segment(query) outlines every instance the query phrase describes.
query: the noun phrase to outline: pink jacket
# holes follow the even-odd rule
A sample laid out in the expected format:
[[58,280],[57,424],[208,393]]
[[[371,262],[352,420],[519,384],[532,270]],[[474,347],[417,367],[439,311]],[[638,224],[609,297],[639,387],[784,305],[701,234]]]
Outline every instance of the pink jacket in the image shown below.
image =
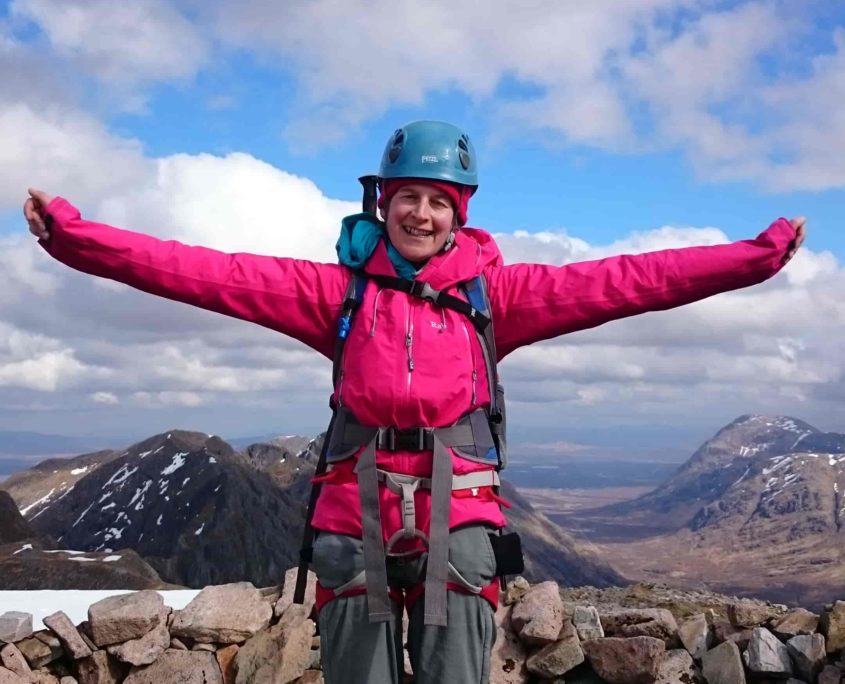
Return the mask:
[[[521,346],[640,313],[667,309],[763,281],[777,273],[796,231],[781,217],[755,239],[724,245],[675,249],[558,266],[531,264],[503,265],[500,251],[489,233],[466,227],[457,234],[454,249],[431,258],[418,277],[436,288],[457,292],[454,286],[483,273],[487,279],[499,360]],[[79,212],[63,198],[55,198],[46,209],[53,220],[52,237],[44,247],[54,258],[78,270],[122,282],[141,290],[250,321],[292,336],[331,359],[349,269],[339,265],[241,253],[231,254],[156,238],[81,219]],[[490,401],[482,351],[471,324],[461,315],[369,282],[347,342],[342,375],[334,394],[363,424],[404,427],[450,425],[467,412]],[[339,468],[337,479],[324,483],[312,524],[319,529],[361,536],[361,521],[357,484],[347,469]],[[504,518],[490,491],[453,496],[449,527],[477,521],[503,526]],[[395,472],[428,476],[431,472],[431,453],[378,452],[378,467]],[[381,487],[381,515],[385,540],[402,527],[398,495]],[[366,266],[368,274],[396,275],[382,243]],[[416,492],[417,526],[427,533],[431,493],[423,489]],[[490,468],[453,454],[454,472],[461,473]]]

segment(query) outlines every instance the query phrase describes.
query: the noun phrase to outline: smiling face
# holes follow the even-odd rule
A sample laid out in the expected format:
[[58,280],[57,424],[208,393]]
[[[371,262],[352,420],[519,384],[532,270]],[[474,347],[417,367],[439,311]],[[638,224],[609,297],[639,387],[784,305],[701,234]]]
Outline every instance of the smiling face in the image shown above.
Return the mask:
[[440,251],[445,244],[451,230],[455,227],[455,212],[449,195],[433,186],[423,183],[410,183],[401,186],[390,198],[386,220],[388,236],[392,244],[402,256],[417,265],[422,264]]

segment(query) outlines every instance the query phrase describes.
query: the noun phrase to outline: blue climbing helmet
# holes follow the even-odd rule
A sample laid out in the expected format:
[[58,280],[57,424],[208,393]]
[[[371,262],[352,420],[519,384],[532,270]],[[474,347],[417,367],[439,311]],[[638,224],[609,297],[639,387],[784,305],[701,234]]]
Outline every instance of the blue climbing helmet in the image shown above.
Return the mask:
[[470,187],[470,194],[474,193],[478,185],[477,161],[474,148],[468,136],[458,127],[444,121],[413,121],[396,130],[389,138],[382,157],[378,175],[381,180],[405,178],[417,178],[444,181]]

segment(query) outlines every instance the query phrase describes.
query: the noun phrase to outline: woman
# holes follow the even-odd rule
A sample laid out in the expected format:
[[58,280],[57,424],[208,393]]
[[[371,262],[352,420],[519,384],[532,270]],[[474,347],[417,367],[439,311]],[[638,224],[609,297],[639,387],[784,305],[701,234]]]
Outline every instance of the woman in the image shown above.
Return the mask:
[[[503,265],[498,247],[487,232],[466,226],[468,202],[478,186],[475,152],[466,134],[450,124],[420,120],[400,128],[390,137],[381,162],[379,206],[384,224],[364,215],[345,218],[338,247],[341,265],[245,254],[230,254],[168,242],[84,220],[70,203],[33,190],[23,209],[31,230],[53,257],[80,271],[120,281],[145,291],[251,321],[293,336],[331,359],[351,282],[363,285],[345,342],[333,394],[338,417],[312,525],[319,533],[313,548],[313,565],[318,577],[319,626],[326,682],[398,682],[402,671],[401,611],[409,609],[409,653],[417,682],[486,682],[495,634],[496,560],[488,533],[505,525],[497,493],[496,454],[484,414],[496,398],[483,337],[469,314],[445,305],[436,291],[467,301],[467,284],[482,282],[487,288],[497,360],[527,344],[643,312],[666,309],[763,281],[778,272],[804,240],[804,219],[779,219],[755,239],[724,245],[669,250],[555,267],[536,264]],[[429,285],[424,297],[397,286],[410,278]]]

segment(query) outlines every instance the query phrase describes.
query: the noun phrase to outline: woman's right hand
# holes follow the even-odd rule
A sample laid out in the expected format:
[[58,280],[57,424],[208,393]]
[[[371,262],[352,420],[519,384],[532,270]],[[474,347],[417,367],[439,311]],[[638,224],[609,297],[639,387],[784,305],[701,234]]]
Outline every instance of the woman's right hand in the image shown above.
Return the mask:
[[45,220],[45,209],[53,198],[45,192],[31,188],[28,191],[30,196],[25,202],[23,208],[23,212],[29,226],[29,231],[34,235],[41,240],[48,240],[50,236]]

